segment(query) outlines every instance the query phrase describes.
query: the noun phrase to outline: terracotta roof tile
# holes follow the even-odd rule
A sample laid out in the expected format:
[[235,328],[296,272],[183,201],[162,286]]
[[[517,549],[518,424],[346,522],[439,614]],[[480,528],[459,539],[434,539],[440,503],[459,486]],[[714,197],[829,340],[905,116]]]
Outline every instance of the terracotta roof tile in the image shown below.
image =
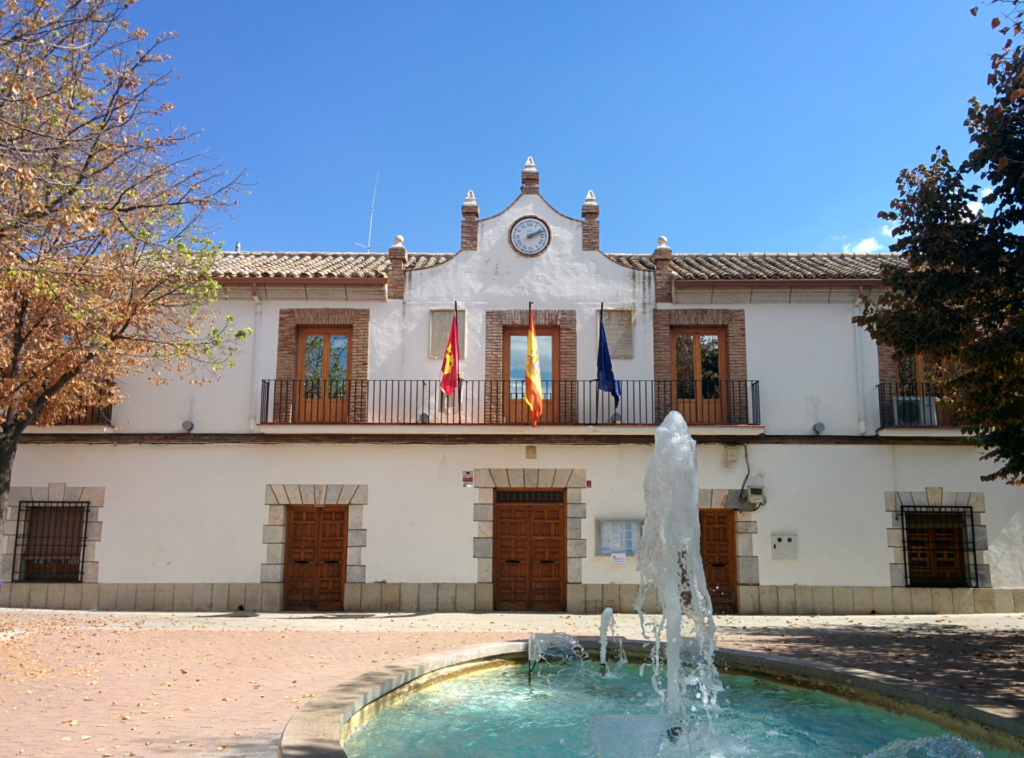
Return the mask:
[[[219,278],[271,278],[284,277],[384,279],[389,268],[388,254],[343,253],[270,252],[224,252],[213,274]],[[410,253],[407,269],[424,269],[439,265],[451,259],[455,254],[424,254]]]
[[[672,256],[671,267],[675,279],[690,281],[860,279],[876,279],[880,277],[882,263],[901,261],[894,254],[723,253],[719,254],[679,254]],[[220,278],[276,278],[293,277],[326,278],[385,279],[389,266],[387,254],[279,252],[247,252],[224,252],[214,275]],[[456,255],[451,253],[410,253],[407,269],[416,270],[431,268],[450,260]],[[640,271],[654,271],[651,254],[606,254],[609,259],[625,267]]]
[[[869,254],[739,253],[716,254],[679,254],[672,256],[671,269],[675,279],[691,281],[847,279],[879,279],[882,265],[887,262],[900,263],[900,257],[889,253]],[[655,267],[650,254],[607,254],[608,258],[621,265],[635,270],[653,271]]]

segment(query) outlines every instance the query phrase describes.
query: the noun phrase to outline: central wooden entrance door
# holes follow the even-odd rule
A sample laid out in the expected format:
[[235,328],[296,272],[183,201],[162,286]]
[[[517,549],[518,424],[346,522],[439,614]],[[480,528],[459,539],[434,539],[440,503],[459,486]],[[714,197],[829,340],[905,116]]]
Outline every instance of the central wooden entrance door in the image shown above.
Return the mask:
[[564,611],[566,605],[567,547],[565,491],[549,489],[496,490],[494,510],[494,550],[493,557],[495,600],[495,610]]
[[738,609],[735,522],[735,510],[721,509],[703,509],[699,510],[700,532],[700,548],[706,581],[714,612],[719,613],[736,613]]
[[284,582],[285,610],[343,610],[344,589],[346,574],[348,505],[328,505],[320,507],[309,505],[288,506],[288,518],[286,528],[286,548]]

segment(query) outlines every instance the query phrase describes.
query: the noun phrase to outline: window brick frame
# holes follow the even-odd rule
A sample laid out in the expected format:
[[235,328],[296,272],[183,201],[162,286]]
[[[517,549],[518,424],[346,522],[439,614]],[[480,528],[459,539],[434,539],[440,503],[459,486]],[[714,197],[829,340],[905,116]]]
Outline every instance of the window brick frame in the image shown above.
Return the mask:
[[[745,310],[737,309],[677,308],[654,310],[653,322],[654,380],[671,382],[673,378],[672,328],[677,327],[724,327],[726,331],[727,373],[729,381],[747,381],[747,369],[745,319]],[[660,419],[671,410],[670,406],[656,409]]]
[[[577,316],[575,310],[535,310],[533,312],[536,328],[554,328],[559,330],[559,380],[564,388],[572,388],[577,378]],[[504,379],[503,372],[504,334],[506,328],[529,328],[529,309],[505,309],[486,312],[485,337],[485,380],[500,381]],[[489,393],[485,410],[485,423],[491,424],[500,423],[503,412],[503,399],[500,392]],[[577,418],[577,399],[574,391],[568,391],[560,400],[561,411],[568,418]]]
[[[297,378],[298,334],[301,327],[332,326],[350,327],[352,331],[350,344],[348,376],[352,382],[365,382],[368,378],[370,313],[368,309],[339,308],[298,308],[300,309],[281,309],[279,317],[276,378],[280,380],[293,380]],[[367,418],[366,393],[355,393],[349,411],[353,422],[360,423]]]

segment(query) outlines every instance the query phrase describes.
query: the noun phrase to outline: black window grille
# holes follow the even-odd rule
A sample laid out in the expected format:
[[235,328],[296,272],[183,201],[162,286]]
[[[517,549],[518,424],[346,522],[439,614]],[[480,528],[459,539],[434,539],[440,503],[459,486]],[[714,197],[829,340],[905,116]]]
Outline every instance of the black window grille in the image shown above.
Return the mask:
[[564,490],[499,490],[496,494],[496,503],[560,503],[564,502]]
[[19,506],[14,556],[14,580],[28,582],[82,582],[83,574],[87,528],[90,508],[88,502],[22,501]]
[[973,509],[969,506],[957,507],[913,506],[902,505],[900,509],[902,523],[906,584],[910,587],[977,587],[977,563],[975,542]]

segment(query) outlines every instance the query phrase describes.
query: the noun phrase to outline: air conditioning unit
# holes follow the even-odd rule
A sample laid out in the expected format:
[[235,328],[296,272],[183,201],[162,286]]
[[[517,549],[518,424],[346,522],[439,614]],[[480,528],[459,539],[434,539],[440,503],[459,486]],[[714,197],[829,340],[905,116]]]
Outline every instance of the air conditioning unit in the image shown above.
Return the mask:
[[894,421],[894,426],[936,426],[937,420],[935,398],[930,396],[893,396],[892,401],[892,417]]

